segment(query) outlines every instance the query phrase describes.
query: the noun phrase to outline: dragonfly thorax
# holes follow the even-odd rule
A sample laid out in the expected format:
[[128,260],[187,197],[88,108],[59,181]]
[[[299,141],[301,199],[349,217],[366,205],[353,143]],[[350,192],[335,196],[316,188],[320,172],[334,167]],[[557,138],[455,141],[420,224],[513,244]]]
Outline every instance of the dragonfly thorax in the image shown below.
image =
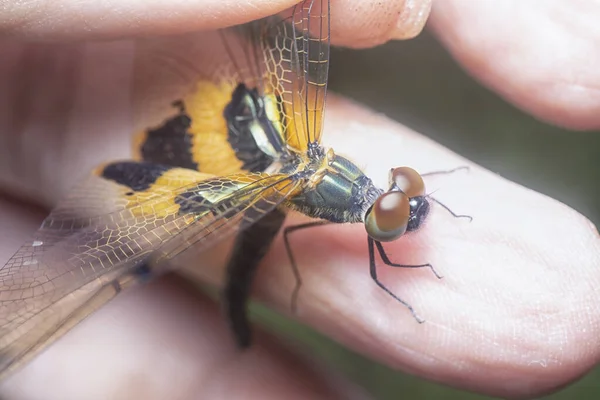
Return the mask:
[[350,223],[363,222],[365,214],[374,202],[384,191],[375,187],[370,179],[352,162],[344,157],[334,154],[332,150],[326,151],[322,150],[319,157],[311,159],[307,169],[312,169],[307,187],[302,193],[290,199],[291,207],[311,217],[324,219],[336,223]]

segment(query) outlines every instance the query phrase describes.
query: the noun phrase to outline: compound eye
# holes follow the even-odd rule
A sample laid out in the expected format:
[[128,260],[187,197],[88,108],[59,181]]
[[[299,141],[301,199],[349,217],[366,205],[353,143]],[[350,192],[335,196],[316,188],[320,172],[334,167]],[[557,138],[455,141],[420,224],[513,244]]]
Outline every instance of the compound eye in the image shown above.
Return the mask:
[[397,191],[391,191],[383,194],[377,199],[368,213],[365,218],[365,227],[368,234],[374,239],[378,241],[391,241],[396,239],[401,236],[406,232],[410,215],[410,201],[405,193]]
[[395,187],[405,193],[410,198],[425,195],[425,184],[420,174],[412,168],[406,167],[399,167],[391,170],[389,178],[390,187]]

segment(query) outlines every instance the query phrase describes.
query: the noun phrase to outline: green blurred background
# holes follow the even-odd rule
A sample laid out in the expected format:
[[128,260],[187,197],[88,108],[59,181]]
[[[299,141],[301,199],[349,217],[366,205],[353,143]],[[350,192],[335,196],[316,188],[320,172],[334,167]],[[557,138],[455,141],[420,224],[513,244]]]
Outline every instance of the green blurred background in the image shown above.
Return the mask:
[[[419,38],[404,42],[394,42],[374,49],[357,51],[334,48],[331,57],[330,84],[331,90],[356,100],[434,139],[454,151],[511,180],[555,198],[569,205],[600,226],[600,134],[569,131],[540,122],[510,105],[469,77],[455,62],[431,34],[425,32]],[[490,397],[471,394],[428,382],[387,368],[352,352],[309,329],[272,313],[259,306],[253,306],[256,318],[271,329],[299,340],[335,368],[362,386],[376,399],[490,399]],[[600,369],[596,369],[583,379],[566,389],[543,399],[600,399]]]

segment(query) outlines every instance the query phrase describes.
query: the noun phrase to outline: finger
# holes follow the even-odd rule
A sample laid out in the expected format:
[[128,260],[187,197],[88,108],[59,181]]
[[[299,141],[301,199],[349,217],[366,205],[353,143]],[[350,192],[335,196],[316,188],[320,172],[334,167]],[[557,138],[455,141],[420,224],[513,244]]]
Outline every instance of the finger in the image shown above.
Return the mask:
[[87,175],[94,166],[107,161],[130,157],[131,107],[128,91],[131,81],[134,47],[132,41],[119,41],[110,43],[47,45],[0,42],[0,51],[4,57],[0,67],[0,150],[0,185],[3,191],[46,207],[52,207],[61,196],[80,179]]
[[295,4],[298,0],[253,0],[247,1],[231,0],[227,1],[211,0],[201,0],[193,1],[175,0],[167,2],[130,0],[117,2],[92,2],[69,0],[58,1],[5,2],[0,19],[0,37],[51,40],[73,40],[106,39],[145,35],[163,35],[198,30],[216,29],[247,22],[277,13]]
[[[129,137],[133,129],[131,125],[131,101],[127,89],[132,84],[134,48],[133,42],[124,40],[107,43],[74,43],[54,46],[3,41],[0,45],[3,61],[0,65],[0,111],[0,137],[5,151],[0,160],[0,185],[7,192],[50,208],[70,186],[95,166],[109,159],[126,158],[130,155]],[[416,21],[414,15],[428,15],[429,1],[388,2],[394,7],[382,8],[361,1],[358,9],[346,0],[339,0],[333,5],[340,17],[334,17],[332,24],[341,26],[334,36],[342,44],[359,46],[389,40],[391,33],[389,26],[383,30],[382,17],[410,11],[403,17],[407,21]],[[364,26],[352,25],[362,20],[351,17],[358,11],[370,23]],[[399,12],[387,12],[393,8]],[[45,37],[53,37],[49,32]],[[416,26],[425,22],[416,22]],[[73,168],[75,164],[82,168]]]
[[[0,42],[3,61],[0,65],[0,111],[0,140],[4,150],[0,162],[0,186],[10,193],[48,207],[52,207],[66,190],[95,166],[107,160],[130,157],[131,113],[131,99],[128,92],[134,72],[134,42],[124,40],[107,43],[75,43],[59,45],[26,44],[6,41]],[[369,2],[361,2],[358,9],[346,0],[338,0],[335,5],[333,26],[337,22],[340,27],[333,36],[345,45],[372,43],[388,40],[390,36],[389,28],[381,30],[381,17],[398,14],[404,8],[420,15],[427,15],[428,1],[388,2],[386,8],[368,6]],[[350,18],[358,11],[370,24],[363,26],[353,26],[362,19]],[[176,46],[181,37],[177,36],[168,45]],[[207,61],[207,57],[192,61],[192,65]],[[391,13],[389,6],[400,11]],[[405,15],[407,21],[415,19]],[[361,36],[366,31],[369,36]]]
[[354,0],[333,0],[331,7],[331,36],[334,44],[344,46],[357,48],[372,47],[394,39],[409,39],[418,35],[422,30],[429,16],[431,5],[431,0],[389,0],[385,1],[369,0],[358,1]]
[[[487,174],[475,171],[466,179],[444,187],[443,201],[453,208],[458,205],[477,218],[466,230],[436,208],[423,231],[390,245],[392,255],[410,255],[398,262],[414,263],[431,262],[447,277],[433,283],[427,271],[400,271],[386,268],[380,273],[384,282],[414,305],[427,322],[418,326],[407,312],[378,289],[368,278],[364,228],[357,226],[348,228],[332,227],[310,232],[313,246],[298,261],[306,283],[301,296],[310,302],[301,305],[300,318],[366,354],[392,365],[435,380],[488,393],[512,395],[545,392],[570,381],[597,362],[596,340],[597,294],[591,289],[598,279],[592,267],[597,261],[598,239],[587,221],[565,207]],[[330,100],[327,107],[326,142],[335,144],[337,149],[361,161],[382,187],[390,167],[402,164],[415,166],[422,171],[435,170],[463,165],[464,161],[395,125],[348,103]],[[92,125],[87,122],[95,109],[90,105],[110,103],[115,99],[92,85],[88,87],[89,108],[81,108],[69,126],[89,127],[91,136],[98,134],[98,142],[79,142],[78,152],[54,154],[49,151],[18,158],[16,162],[27,163],[42,155],[48,159],[56,158],[69,167],[56,176],[56,182],[65,187],[72,172],[90,169],[88,154],[108,160],[116,158],[114,152],[129,149],[129,135],[115,136],[102,128],[103,119]],[[282,248],[279,243],[274,249],[267,275],[263,275],[263,296],[282,309],[288,309],[292,283]],[[23,178],[23,185],[30,185],[31,193],[43,194],[38,186]],[[118,149],[101,146],[113,139],[124,147]],[[198,269],[221,277],[222,272],[212,268]],[[556,356],[556,343],[549,338],[556,339],[563,350]],[[506,388],[507,379],[515,385]],[[107,111],[119,112],[105,105]]]
[[[411,304],[426,322],[420,325],[404,307],[378,288],[370,278],[365,227],[331,225],[294,233],[290,238],[303,281],[298,304],[300,319],[358,351],[393,367],[446,384],[501,397],[534,397],[557,389],[581,376],[596,364],[600,357],[600,295],[597,290],[600,279],[600,237],[591,222],[566,206],[483,170],[422,137],[348,102],[331,97],[328,106],[327,139],[336,150],[367,166],[366,172],[383,188],[390,166],[411,165],[423,172],[448,169],[467,164],[472,170],[428,178],[429,191],[439,189],[434,196],[457,213],[473,215],[473,223],[455,218],[435,204],[426,225],[418,232],[385,245],[393,262],[408,264],[430,263],[445,277],[439,281],[428,269],[408,270],[386,267],[378,260],[379,277],[395,293]],[[288,311],[294,281],[281,240],[275,245],[257,279],[259,293],[282,311]]]
[[600,117],[597,111],[600,106],[600,92],[597,86],[600,81],[598,42],[600,37],[596,22],[600,13],[600,6],[594,2],[565,2],[558,0],[539,2],[504,1],[500,3],[492,0],[474,2],[467,0],[450,0],[436,3],[432,10],[431,27],[456,58],[470,73],[511,102],[540,118],[556,124],[575,129],[594,129],[600,127]]
[[[0,17],[0,37],[52,40],[79,40],[119,38],[146,35],[162,35],[221,28],[247,22],[277,13],[296,4],[299,0],[264,0],[242,1],[231,0],[226,2],[213,0],[154,2],[141,1],[105,2],[95,3],[93,7],[88,2],[62,0],[58,2],[13,2],[6,4]],[[334,0],[332,6],[332,25],[333,37],[336,44],[354,47],[369,47],[394,39],[407,39],[415,36],[423,29],[431,8],[431,0],[389,0],[385,1],[367,0]]]
[[[239,352],[235,348],[217,307],[180,279],[170,277],[125,293],[83,322],[27,365],[0,384],[0,397],[14,399],[122,399],[141,398],[150,400],[172,398],[182,399],[265,398],[363,398],[362,391],[313,362],[310,366],[264,334],[258,335],[257,345],[247,352]],[[41,218],[37,211],[0,199],[0,235],[12,241],[8,246],[4,240],[0,242],[0,259],[6,260],[22,240],[29,235]]]

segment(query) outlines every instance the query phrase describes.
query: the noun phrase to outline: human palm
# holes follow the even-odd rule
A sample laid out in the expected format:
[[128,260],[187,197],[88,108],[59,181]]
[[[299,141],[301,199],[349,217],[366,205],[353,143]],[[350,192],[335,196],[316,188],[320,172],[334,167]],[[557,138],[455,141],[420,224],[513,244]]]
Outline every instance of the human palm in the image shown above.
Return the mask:
[[[414,306],[427,322],[419,325],[410,314],[378,289],[368,277],[366,235],[362,226],[326,226],[292,235],[294,248],[312,250],[296,256],[304,279],[297,318],[355,350],[395,368],[458,387],[508,397],[528,397],[557,389],[580,376],[598,362],[600,346],[598,296],[600,240],[591,223],[568,207],[472,165],[470,170],[430,180],[447,206],[474,217],[473,223],[457,220],[435,206],[428,224],[418,233],[386,246],[391,256],[407,263],[431,262],[445,278],[438,280],[429,272],[380,268],[380,277]],[[170,2],[167,12],[151,6],[104,12],[102,20],[91,7],[69,14],[78,5],[55,10],[44,20],[44,10],[22,14],[17,3],[6,8],[15,18],[0,20],[3,34],[0,68],[0,182],[3,194],[0,251],[6,260],[45,216],[39,207],[51,207],[75,181],[101,162],[130,157],[131,88],[134,34],[163,34],[198,29],[214,29],[275,13],[294,3],[290,0],[223,5],[204,0],[201,12],[188,2]],[[215,304],[198,293],[181,279],[171,276],[120,296],[81,324],[0,387],[0,393],[12,398],[180,398],[296,395],[329,398],[355,388],[307,365],[265,333],[258,335],[256,346],[244,354],[236,352]],[[599,125],[598,108],[597,35],[593,29],[585,29],[600,11],[583,3],[551,1],[536,5],[505,4],[448,0],[433,7],[432,29],[472,74],[522,108],[552,122],[576,128],[594,128]],[[381,186],[391,166],[410,165],[423,172],[469,165],[464,159],[388,119],[338,97],[329,96],[326,113],[325,142],[361,164]],[[336,45],[363,47],[419,32],[424,14],[405,12],[394,30],[400,5],[387,1],[378,8],[365,1],[340,0],[332,3],[332,39]],[[289,312],[289,297],[294,283],[280,238],[260,268],[255,291],[262,300],[284,312]],[[222,272],[219,268],[199,268],[201,279],[217,282]],[[21,42],[24,37],[55,39],[54,43]],[[286,223],[293,224],[303,218],[293,215]],[[90,40],[78,43],[64,42],[72,38]],[[91,41],[100,38],[118,38],[111,42]]]

